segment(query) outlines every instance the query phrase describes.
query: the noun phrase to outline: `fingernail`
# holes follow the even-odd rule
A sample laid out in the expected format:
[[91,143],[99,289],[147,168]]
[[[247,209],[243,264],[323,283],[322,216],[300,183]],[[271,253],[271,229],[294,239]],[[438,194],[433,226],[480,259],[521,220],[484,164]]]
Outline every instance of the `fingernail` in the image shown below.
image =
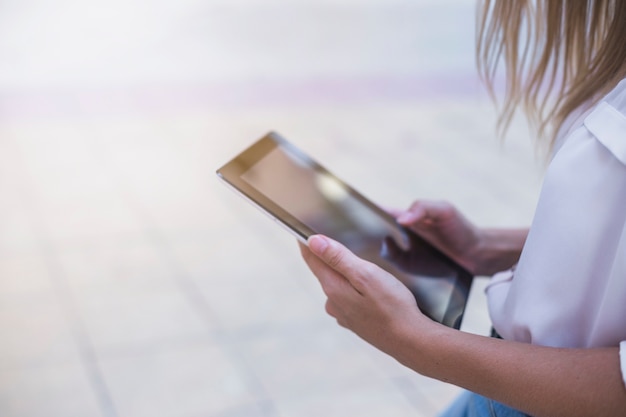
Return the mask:
[[308,238],[308,245],[311,250],[316,254],[322,254],[328,245],[328,243],[326,239],[322,236],[318,235],[315,235]]

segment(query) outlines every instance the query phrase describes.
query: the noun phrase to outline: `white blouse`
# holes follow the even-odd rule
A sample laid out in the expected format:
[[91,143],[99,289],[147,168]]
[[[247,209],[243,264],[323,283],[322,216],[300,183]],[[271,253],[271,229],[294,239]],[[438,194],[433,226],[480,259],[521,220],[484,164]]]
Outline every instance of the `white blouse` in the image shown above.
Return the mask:
[[574,124],[563,137],[546,173],[536,212],[516,270],[496,274],[486,289],[490,314],[494,327],[504,339],[557,347],[607,347],[620,345],[621,371],[626,385],[626,80],[623,81],[579,121]]

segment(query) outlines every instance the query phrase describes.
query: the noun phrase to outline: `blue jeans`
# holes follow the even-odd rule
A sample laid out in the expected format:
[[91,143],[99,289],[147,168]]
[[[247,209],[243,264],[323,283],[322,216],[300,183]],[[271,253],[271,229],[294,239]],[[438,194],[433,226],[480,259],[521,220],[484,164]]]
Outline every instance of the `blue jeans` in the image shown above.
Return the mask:
[[439,417],[528,417],[526,414],[494,401],[474,393],[467,391],[461,394],[451,405],[448,409],[443,412]]

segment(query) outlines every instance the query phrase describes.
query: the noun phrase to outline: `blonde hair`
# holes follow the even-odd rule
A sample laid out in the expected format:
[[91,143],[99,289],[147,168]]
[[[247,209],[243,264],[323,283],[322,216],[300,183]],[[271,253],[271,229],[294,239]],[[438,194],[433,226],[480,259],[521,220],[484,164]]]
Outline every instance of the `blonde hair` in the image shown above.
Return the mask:
[[625,76],[626,60],[626,0],[484,0],[479,2],[477,17],[477,62],[480,75],[494,98],[496,79],[500,63],[504,63],[505,88],[498,121],[498,131],[504,135],[517,109],[521,107],[540,139],[547,139],[550,149],[559,130],[574,111],[592,104],[613,88]]

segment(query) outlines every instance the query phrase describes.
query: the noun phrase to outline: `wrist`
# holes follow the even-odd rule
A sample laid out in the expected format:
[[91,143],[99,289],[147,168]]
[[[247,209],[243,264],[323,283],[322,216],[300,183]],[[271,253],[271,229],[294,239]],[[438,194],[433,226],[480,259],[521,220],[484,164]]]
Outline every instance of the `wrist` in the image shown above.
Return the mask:
[[475,268],[472,272],[476,275],[492,275],[500,271],[510,268],[518,262],[523,247],[527,236],[527,229],[482,229],[473,256]]
[[401,364],[421,374],[428,376],[430,372],[429,363],[432,356],[430,352],[431,347],[437,345],[439,340],[449,331],[455,332],[457,331],[434,321],[420,313],[420,319],[407,321],[405,325],[398,329],[395,339],[393,357]]

